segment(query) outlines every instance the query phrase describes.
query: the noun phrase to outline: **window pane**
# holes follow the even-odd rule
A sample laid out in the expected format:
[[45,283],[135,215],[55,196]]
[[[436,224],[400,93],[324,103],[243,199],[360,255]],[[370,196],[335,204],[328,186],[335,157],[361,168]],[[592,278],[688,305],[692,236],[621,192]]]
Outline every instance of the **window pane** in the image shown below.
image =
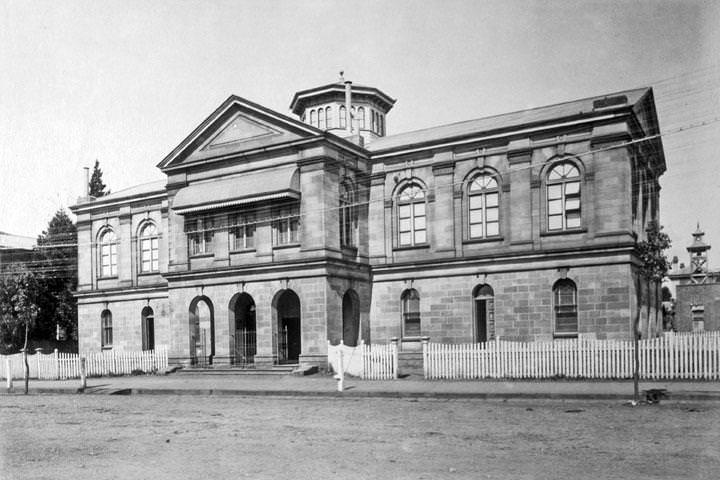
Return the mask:
[[401,205],[399,208],[399,214],[400,218],[409,218],[411,215],[411,206],[409,205]]
[[496,193],[488,193],[490,194],[486,194],[485,199],[486,197],[486,206],[489,207],[494,207],[498,205],[498,194]]
[[482,210],[474,210],[470,212],[470,214],[469,219],[471,224],[477,224],[482,223],[483,219],[482,216]]
[[555,230],[562,229],[562,217],[559,215],[548,216],[548,226],[549,230]]
[[412,243],[412,237],[410,232],[405,232],[407,233],[401,233],[400,236],[400,245],[411,245]]
[[580,200],[577,198],[567,198],[565,203],[565,207],[566,211],[579,210],[580,208]]
[[416,217],[415,220],[415,226],[414,224],[415,229],[420,229],[424,230],[426,227],[426,220],[424,216],[422,217]]
[[576,212],[567,215],[567,228],[577,228],[581,226],[581,221],[580,214]]
[[548,202],[548,214],[552,215],[561,214],[562,212],[562,201],[560,200],[552,200]]
[[399,223],[399,228],[401,232],[406,232],[411,230],[411,221],[408,217],[408,219],[401,219]]
[[469,201],[470,209],[477,209],[482,208],[483,202],[483,197],[484,196],[480,195],[469,196]]
[[423,203],[416,203],[414,204],[413,204],[415,216],[424,216],[425,214],[425,204]]
[[568,182],[566,183],[565,184],[565,191],[566,195],[569,195],[578,194],[580,190],[580,183],[578,182]]
[[421,244],[426,242],[426,233],[423,229],[422,231],[416,231],[415,234],[415,243],[417,244]]
[[483,235],[483,225],[481,224],[474,224],[470,226],[470,237],[473,238],[481,238]]
[[497,221],[498,219],[498,209],[496,208],[488,208],[486,211],[486,219],[488,222]]
[[487,229],[487,236],[494,236],[499,235],[499,223],[497,222],[489,222],[486,227]]
[[561,198],[562,194],[562,185],[549,185],[548,188],[548,198],[549,200]]

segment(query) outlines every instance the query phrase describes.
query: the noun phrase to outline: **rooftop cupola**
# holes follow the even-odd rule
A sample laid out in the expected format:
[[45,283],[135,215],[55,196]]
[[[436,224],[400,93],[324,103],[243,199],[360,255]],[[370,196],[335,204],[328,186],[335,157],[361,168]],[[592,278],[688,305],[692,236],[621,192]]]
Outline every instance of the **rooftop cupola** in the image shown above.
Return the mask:
[[363,141],[368,143],[386,134],[386,115],[393,106],[396,100],[390,97],[379,89],[355,84],[345,79],[341,71],[339,82],[297,92],[294,96],[290,106],[291,111],[300,117],[301,121],[320,129],[328,131],[342,137],[361,137]]
[[694,239],[692,244],[686,249],[690,253],[691,269],[691,280],[695,283],[705,283],[708,272],[707,252],[710,248],[710,245],[706,244],[703,240],[704,233],[701,229],[698,221],[697,229],[692,235]]

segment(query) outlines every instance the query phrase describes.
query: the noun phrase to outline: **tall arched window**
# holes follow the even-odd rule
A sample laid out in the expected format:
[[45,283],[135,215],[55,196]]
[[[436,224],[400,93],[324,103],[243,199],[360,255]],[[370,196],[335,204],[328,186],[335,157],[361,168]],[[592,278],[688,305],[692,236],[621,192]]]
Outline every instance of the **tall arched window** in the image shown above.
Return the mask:
[[340,184],[339,207],[339,216],[340,240],[341,246],[354,246],[356,241],[357,219],[357,210],[355,204],[355,193],[352,185],[345,181]]
[[397,195],[398,237],[398,246],[411,246],[425,244],[427,240],[425,193],[422,187],[418,183],[411,182],[404,187]]
[[154,313],[151,307],[148,306],[143,308],[141,314],[142,343],[142,350],[153,350],[155,345],[154,342]]
[[377,114],[373,109],[371,112],[371,129],[373,132],[377,132]]
[[140,239],[139,243],[140,251],[140,266],[141,272],[155,272],[159,270],[159,238],[155,224],[149,222],[143,226],[140,232]]
[[556,231],[577,228],[581,227],[580,172],[576,166],[569,162],[556,164],[550,171],[547,178],[547,205],[548,231]]
[[339,109],[339,128],[343,129],[346,128],[347,124],[347,113],[346,108],[343,104]]
[[575,284],[572,280],[566,279],[562,279],[557,281],[553,287],[554,306],[555,334],[559,336],[573,336],[577,335],[578,329],[577,304],[577,289]]
[[100,261],[100,277],[113,277],[117,275],[117,242],[115,234],[112,230],[108,228],[100,235],[99,243]]
[[378,134],[382,136],[386,135],[385,134],[384,115],[380,114],[378,114]]
[[365,111],[364,107],[359,107],[358,110],[358,127],[361,129],[366,129]]
[[473,178],[468,187],[468,226],[469,238],[474,239],[493,237],[499,235],[499,192],[497,179],[493,175],[486,173],[481,173]]
[[311,126],[317,127],[317,116],[316,109],[315,111],[314,109],[310,111],[310,122]]
[[111,348],[113,343],[113,336],[112,315],[110,311],[106,309],[101,314],[101,347],[104,349]]
[[332,108],[329,106],[325,108],[325,113],[327,129],[329,129],[333,128],[333,121]]
[[326,120],[325,109],[321,107],[321,108],[318,109],[318,128],[322,130],[326,129]]
[[407,289],[401,294],[403,324],[402,325],[402,333],[403,337],[419,337],[421,333],[420,300],[419,293],[414,289]]

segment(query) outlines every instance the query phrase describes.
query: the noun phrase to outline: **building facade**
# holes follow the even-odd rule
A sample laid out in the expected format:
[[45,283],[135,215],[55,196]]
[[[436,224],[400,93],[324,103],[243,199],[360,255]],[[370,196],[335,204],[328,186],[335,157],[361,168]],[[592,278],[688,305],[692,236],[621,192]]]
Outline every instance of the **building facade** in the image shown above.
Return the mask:
[[647,222],[658,217],[659,178],[666,168],[651,89],[645,88],[396,135],[387,136],[386,117],[396,101],[378,89],[343,81],[295,93],[290,107],[297,120],[235,96],[230,97],[157,165],[167,179],[74,205],[78,221],[79,265],[78,307],[81,351],[105,348],[141,349],[166,344],[174,362],[265,365],[281,363],[325,365],[328,341],[384,343],[400,337],[404,349],[418,348],[421,337],[444,342],[475,342],[495,339],[546,340],[587,334],[602,338],[630,338],[637,305],[635,241],[643,238]]
[[720,272],[709,268],[707,251],[712,247],[704,241],[704,233],[698,224],[696,231],[692,234],[693,242],[687,248],[689,255],[689,265],[674,263],[669,278],[675,283],[674,326],[679,331],[715,331],[720,330]]

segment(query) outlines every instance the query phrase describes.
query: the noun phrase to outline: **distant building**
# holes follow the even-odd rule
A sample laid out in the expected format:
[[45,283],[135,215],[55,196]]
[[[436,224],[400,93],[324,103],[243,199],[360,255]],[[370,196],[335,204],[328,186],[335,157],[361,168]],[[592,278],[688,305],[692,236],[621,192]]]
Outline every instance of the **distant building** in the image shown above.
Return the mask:
[[690,256],[690,262],[688,266],[675,264],[669,276],[672,281],[676,283],[676,301],[674,306],[675,324],[676,329],[680,331],[691,331],[720,330],[720,271],[713,271],[709,268],[707,252],[711,246],[703,241],[704,233],[698,224],[696,231],[692,234],[693,242],[687,249]]
[[[631,339],[632,320],[638,307],[635,292],[635,240],[644,238],[647,222],[658,218],[659,179],[666,167],[651,88],[644,88],[389,136],[386,117],[396,101],[379,89],[341,82],[297,92],[289,106],[298,120],[232,95],[157,165],[167,180],[133,188],[73,206],[78,228],[79,283],[77,292],[81,351],[115,348],[138,349],[166,343],[173,362],[228,364],[326,363],[327,340],[353,345],[360,341],[385,343],[398,336],[404,349],[417,348],[423,335],[442,342],[479,342],[493,339],[544,340],[590,335],[600,338]],[[646,335],[656,328],[645,324]]]
[[0,232],[0,274],[26,266],[33,259],[34,251],[35,241],[31,238],[4,232]]

